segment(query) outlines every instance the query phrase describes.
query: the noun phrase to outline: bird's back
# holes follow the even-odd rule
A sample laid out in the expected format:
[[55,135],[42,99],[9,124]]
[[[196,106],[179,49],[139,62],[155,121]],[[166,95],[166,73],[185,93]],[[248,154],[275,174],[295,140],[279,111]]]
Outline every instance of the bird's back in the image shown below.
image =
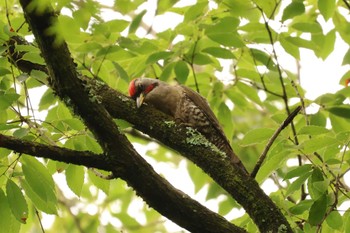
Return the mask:
[[245,168],[238,157],[233,151],[228,139],[225,135],[223,130],[218,120],[213,112],[210,107],[206,99],[196,92],[189,88],[185,86],[181,85],[184,95],[182,99],[182,103],[179,103],[179,108],[175,115],[175,119],[179,119],[182,123],[186,123],[196,129],[208,139],[212,143],[220,150],[226,153],[230,157],[232,162],[239,166],[243,171],[247,173]]

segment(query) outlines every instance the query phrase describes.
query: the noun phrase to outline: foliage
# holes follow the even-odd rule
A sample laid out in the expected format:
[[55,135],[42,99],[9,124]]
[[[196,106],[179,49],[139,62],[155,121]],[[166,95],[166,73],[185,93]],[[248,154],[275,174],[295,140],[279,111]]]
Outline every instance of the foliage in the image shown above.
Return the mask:
[[[286,58],[293,62],[299,62],[304,49],[311,50],[319,59],[326,59],[333,51],[335,43],[341,39],[350,45],[348,14],[350,7],[346,0],[290,1],[238,1],[234,0],[212,1],[198,0],[195,4],[183,6],[176,1],[157,0],[155,13],[144,9],[151,3],[138,0],[132,1],[115,1],[112,6],[104,5],[103,1],[41,0],[40,5],[52,4],[60,14],[59,23],[51,30],[60,33],[55,42],[67,41],[78,70],[87,76],[99,78],[113,88],[126,93],[128,83],[133,77],[148,76],[171,82],[177,81],[199,91],[207,99],[222,125],[235,150],[249,171],[253,169],[258,158],[273,133],[296,106],[302,105],[303,111],[275,140],[256,178],[259,183],[272,179],[279,190],[269,195],[283,211],[296,232],[350,232],[350,218],[345,204],[349,202],[349,188],[343,178],[349,169],[350,155],[348,147],[350,140],[350,125],[349,88],[345,87],[334,93],[326,93],[313,100],[306,98],[297,70],[288,70],[281,66],[281,60]],[[84,167],[47,160],[42,160],[0,148],[0,218],[1,232],[18,232],[39,231],[40,227],[38,223],[48,215],[55,216],[52,226],[44,232],[56,232],[58,228],[71,232],[88,231],[95,232],[100,231],[113,232],[117,229],[124,232],[168,232],[162,216],[147,205],[121,180],[103,180]],[[87,150],[101,154],[101,148],[84,125],[45,85],[46,75],[38,70],[26,75],[9,62],[7,40],[15,34],[30,40],[32,35],[16,0],[7,0],[0,3],[1,48],[0,67],[0,133],[27,140],[79,150]],[[170,150],[128,130],[128,125],[118,121],[120,127],[124,127],[129,140],[138,145],[154,166],[182,168],[184,163],[192,180],[195,193],[205,193],[207,201],[212,200],[221,215],[228,215],[233,208],[240,208],[233,199],[197,167]],[[16,45],[16,52],[26,52],[22,59],[35,64],[45,64],[37,47],[30,45]],[[169,27],[160,31],[155,29],[163,19],[175,15],[181,19],[173,28]],[[247,215],[231,220],[237,225],[256,232],[255,227]],[[342,77],[337,77],[343,85],[350,78],[348,72]],[[344,56],[343,65],[349,65],[349,51]],[[154,26],[147,24],[151,17]],[[332,27],[326,29],[325,22]]]

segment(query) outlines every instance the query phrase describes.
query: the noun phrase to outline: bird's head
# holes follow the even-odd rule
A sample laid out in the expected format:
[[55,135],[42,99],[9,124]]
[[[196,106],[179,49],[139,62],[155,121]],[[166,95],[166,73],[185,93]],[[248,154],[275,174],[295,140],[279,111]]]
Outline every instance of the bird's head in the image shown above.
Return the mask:
[[147,78],[136,78],[131,81],[129,85],[129,93],[130,97],[136,100],[137,107],[139,108],[143,103],[147,95],[148,94],[155,88],[159,85],[159,81],[155,79]]

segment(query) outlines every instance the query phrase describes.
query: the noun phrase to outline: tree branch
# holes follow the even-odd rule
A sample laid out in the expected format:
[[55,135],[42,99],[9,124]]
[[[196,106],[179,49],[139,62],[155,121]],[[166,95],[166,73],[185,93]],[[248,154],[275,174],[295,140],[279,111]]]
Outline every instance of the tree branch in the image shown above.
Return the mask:
[[50,146],[39,143],[33,142],[28,141],[5,135],[0,134],[0,147],[6,148],[17,152],[32,155],[39,157],[70,163],[78,165],[105,170],[111,170],[111,169],[104,156],[93,153],[89,151],[77,151],[69,149],[56,146]]
[[260,156],[258,161],[253,170],[251,174],[251,177],[255,178],[256,175],[265,159],[270,148],[275,140],[283,129],[288,126],[289,122],[290,124],[291,122],[299,112],[301,108],[301,106],[298,106],[282,123],[277,129],[269,140],[267,144],[264,149],[264,150]]
[[286,226],[287,232],[291,230],[289,225],[282,213],[265,193],[260,188],[255,180],[244,174],[240,174],[237,170],[233,168],[226,156],[222,157],[221,152],[210,146],[206,140],[189,142],[191,138],[185,129],[175,125],[172,121],[173,119],[151,107],[146,105],[139,109],[137,109],[134,101],[103,83],[86,77],[82,77],[86,89],[93,89],[89,92],[95,93],[111,115],[115,118],[123,119],[133,124],[135,128],[145,133],[166,145],[178,151],[184,156],[199,166],[208,174],[234,198],[241,204],[252,218],[262,232],[270,230],[274,231],[280,226]]
[[192,232],[245,232],[242,228],[237,227],[227,221],[221,216],[210,211],[192,199],[182,192],[173,188],[166,180],[159,176],[145,160],[139,156],[125,136],[120,133],[112,118],[108,113],[103,106],[92,100],[86,92],[81,80],[78,79],[78,75],[66,44],[64,41],[57,41],[55,35],[46,33],[51,27],[57,23],[57,19],[51,6],[40,6],[41,12],[36,9],[36,1],[26,0],[21,0],[20,2],[24,11],[25,18],[30,26],[37,41],[48,68],[50,79],[50,84],[58,96],[73,109],[74,113],[80,116],[86,125],[94,135],[104,151],[107,161],[114,174],[123,179],[151,206],[162,214],[178,224]]

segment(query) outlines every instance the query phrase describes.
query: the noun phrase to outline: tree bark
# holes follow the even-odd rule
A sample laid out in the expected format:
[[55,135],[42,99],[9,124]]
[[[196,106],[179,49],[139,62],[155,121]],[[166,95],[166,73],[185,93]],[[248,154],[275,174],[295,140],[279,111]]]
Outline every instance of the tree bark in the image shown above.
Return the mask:
[[[114,117],[126,120],[133,124],[138,129],[179,152],[199,166],[230,194],[237,202],[241,204],[257,225],[261,232],[292,232],[289,224],[280,210],[260,188],[255,180],[232,167],[230,161],[204,139],[197,140],[196,132],[171,123],[171,118],[148,106],[137,109],[133,101],[120,93],[97,81],[88,79],[80,80],[76,72],[75,67],[65,43],[54,46],[54,36],[47,36],[44,32],[57,20],[51,8],[47,8],[44,14],[38,15],[33,11],[28,12],[26,6],[32,1],[22,0],[21,3],[25,12],[26,18],[32,29],[46,62],[51,80],[51,86],[62,100],[70,105],[76,114],[80,116],[95,136],[105,152],[102,156],[111,167],[107,169],[128,182],[145,201],[154,208],[181,226],[193,232],[239,232],[245,230],[233,226],[219,216],[209,211],[202,212],[204,208],[181,192],[174,189],[164,179],[160,178],[146,162],[138,155],[124,135],[119,132],[110,115]],[[85,91],[86,87],[94,89],[94,93],[102,100],[102,106],[91,100]],[[224,226],[221,231],[217,226]],[[168,195],[169,192],[175,195]]]
[[56,40],[55,34],[48,35],[47,30],[57,23],[57,18],[51,5],[44,6],[40,5],[40,12],[37,8],[37,1],[25,0],[21,0],[20,2],[24,11],[24,15],[34,35],[47,65],[51,86],[60,99],[68,105],[76,115],[80,116],[87,127],[91,130],[104,152],[103,156],[106,162],[115,176],[124,180],[135,189],[136,193],[142,197],[147,203],[162,214],[181,226],[192,232],[245,232],[244,230],[230,223],[221,216],[209,210],[198,203],[182,192],[172,187],[165,179],[158,175],[148,163],[137,153],[124,135],[120,133],[112,118],[103,106],[99,104],[91,98],[86,91],[84,86],[79,78],[69,51],[65,42]]

